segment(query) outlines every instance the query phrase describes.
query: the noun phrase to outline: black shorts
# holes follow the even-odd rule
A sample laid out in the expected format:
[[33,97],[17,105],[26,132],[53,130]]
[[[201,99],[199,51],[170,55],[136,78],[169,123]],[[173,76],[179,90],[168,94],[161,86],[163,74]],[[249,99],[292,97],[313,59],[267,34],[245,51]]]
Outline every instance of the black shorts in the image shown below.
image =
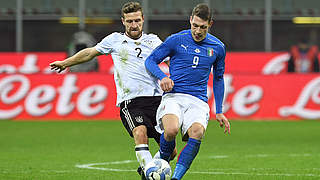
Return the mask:
[[129,100],[123,101],[120,105],[120,114],[121,120],[127,131],[130,135],[132,137],[133,137],[132,130],[136,127],[140,125],[145,125],[147,128],[147,136],[150,138],[154,138],[159,144],[160,140],[160,135],[162,135],[155,130],[155,126],[157,125],[156,119],[156,115],[157,109],[160,104],[161,100],[161,96],[146,96],[144,97],[139,97]]

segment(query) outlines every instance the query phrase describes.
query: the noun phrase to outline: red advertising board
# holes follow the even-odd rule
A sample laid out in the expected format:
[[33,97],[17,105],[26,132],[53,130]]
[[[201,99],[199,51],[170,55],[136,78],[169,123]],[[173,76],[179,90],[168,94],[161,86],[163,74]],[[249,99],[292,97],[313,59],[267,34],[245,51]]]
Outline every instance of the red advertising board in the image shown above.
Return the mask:
[[[104,119],[119,119],[119,109],[115,106],[116,98],[115,86],[113,80],[113,65],[111,56],[99,56],[100,72],[96,73],[58,74],[50,70],[49,63],[55,60],[62,60],[66,57],[66,53],[53,53],[0,53],[0,119],[16,119],[20,120],[29,119],[54,120],[58,119],[73,120]],[[285,64],[289,57],[287,53],[276,52],[278,53],[228,53],[226,60],[226,68],[225,81],[226,85],[224,107],[225,114],[230,118],[237,119],[320,119],[320,74],[285,74]],[[208,94],[210,98],[208,103],[211,109],[211,116],[214,117],[214,105],[212,91],[212,78],[210,76]]]
[[[226,73],[257,74],[255,73],[270,74],[276,74],[285,71],[285,64],[289,57],[287,53],[276,52],[278,53],[227,53],[226,60]],[[51,72],[48,64],[56,60],[62,60],[67,57],[66,53],[62,52],[57,53],[0,53],[0,73],[25,73],[23,74],[40,73],[51,74]],[[105,73],[113,74],[113,64],[111,56],[100,55],[102,56],[98,56],[99,66],[99,71]]]
[[[26,75],[22,74],[0,75],[0,119],[42,119],[46,120],[55,119],[64,119],[69,120],[78,119],[82,120],[95,119],[119,119],[119,115],[118,108],[115,107],[116,97],[115,88],[112,75],[97,73],[86,73],[60,75],[54,74],[48,75],[40,74]],[[320,119],[320,78],[317,74],[305,75],[229,75],[227,74],[225,78],[226,86],[226,95],[224,105],[224,111],[229,118],[244,119],[242,118],[259,119]],[[210,97],[209,104],[211,108],[211,115],[214,115],[214,107],[212,92],[212,82],[210,79],[208,93]]]
[[49,63],[58,60],[62,60],[66,58],[66,53],[62,52],[54,52],[40,53],[36,52],[38,53],[0,53],[0,73],[22,73],[26,74],[41,73],[49,74],[53,72],[49,69]]
[[96,119],[118,119],[118,111],[115,105],[116,100],[115,91],[115,87],[112,75],[96,73],[84,74],[86,73],[80,73],[76,74],[68,74],[64,75],[54,74],[49,75],[39,74],[28,75],[22,74],[4,75],[0,75],[0,119],[42,119],[46,120],[55,119],[81,120]]
[[276,69],[279,73],[285,71],[285,67],[286,63],[289,58],[289,54],[282,52],[274,52],[270,53],[252,52],[249,53],[245,52],[233,52],[231,53],[227,53],[226,56],[225,63],[226,69],[226,73],[231,73],[252,74],[258,74],[263,73],[264,69],[268,67],[268,63],[270,65],[269,66],[274,64],[274,68],[271,68],[273,69],[264,74],[274,74],[275,70]]
[[[288,53],[284,52],[272,52],[268,53],[260,52],[231,52],[226,54],[226,73],[236,74],[275,74],[284,73],[286,69],[287,62],[290,57]],[[49,52],[47,53],[0,53],[0,73],[22,73],[26,74],[35,73],[43,73],[48,74],[52,73],[49,67],[49,63],[58,60],[62,60],[67,57],[66,53],[62,52],[58,52],[54,53]],[[98,57],[99,65],[99,71],[105,73],[113,74],[113,65],[112,58],[109,54],[108,56],[103,55]]]
[[[293,74],[269,75],[236,75],[226,74],[225,79],[226,88],[225,92],[224,111],[229,118],[246,119],[250,118],[251,119],[320,119],[320,76],[316,74],[303,75]],[[215,108],[212,102],[212,98],[211,97],[209,103],[212,113]],[[213,82],[209,82],[210,87]]]

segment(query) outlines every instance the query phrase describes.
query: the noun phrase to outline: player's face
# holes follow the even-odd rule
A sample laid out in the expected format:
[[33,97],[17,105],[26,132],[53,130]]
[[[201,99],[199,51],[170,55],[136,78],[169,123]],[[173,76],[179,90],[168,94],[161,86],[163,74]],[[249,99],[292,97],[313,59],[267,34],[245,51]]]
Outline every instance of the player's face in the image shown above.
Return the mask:
[[144,20],[143,16],[141,11],[137,11],[137,12],[128,13],[124,14],[124,17],[122,18],[122,22],[125,27],[125,31],[126,35],[133,39],[137,39],[141,36],[142,32],[142,31]]
[[190,17],[191,30],[194,41],[199,42],[205,39],[205,38],[212,23],[208,21],[206,21],[195,15]]

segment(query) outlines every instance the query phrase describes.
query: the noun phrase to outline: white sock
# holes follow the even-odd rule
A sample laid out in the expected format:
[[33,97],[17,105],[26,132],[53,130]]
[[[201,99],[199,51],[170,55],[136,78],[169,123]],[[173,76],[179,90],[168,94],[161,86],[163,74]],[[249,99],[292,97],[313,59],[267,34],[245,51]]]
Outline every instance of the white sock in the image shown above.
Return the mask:
[[135,146],[136,156],[139,163],[142,169],[144,170],[144,168],[146,165],[147,164],[152,160],[152,157],[148,147],[148,144],[140,144]]
[[156,159],[161,159],[160,156],[160,151],[157,151],[157,152],[154,156],[153,158]]

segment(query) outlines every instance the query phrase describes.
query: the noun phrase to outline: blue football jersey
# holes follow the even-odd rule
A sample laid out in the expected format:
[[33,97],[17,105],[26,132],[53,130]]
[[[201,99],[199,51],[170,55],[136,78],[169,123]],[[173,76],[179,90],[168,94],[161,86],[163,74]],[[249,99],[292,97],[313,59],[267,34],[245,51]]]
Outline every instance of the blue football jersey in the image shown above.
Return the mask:
[[145,63],[147,69],[160,80],[166,76],[157,65],[166,57],[170,56],[170,68],[169,66],[170,78],[174,83],[173,89],[168,93],[183,93],[192,95],[206,102],[208,101],[207,92],[207,86],[210,72],[212,68],[214,75],[213,88],[216,104],[216,113],[222,113],[222,105],[224,93],[224,81],[223,77],[225,68],[225,47],[223,43],[214,36],[208,33],[206,37],[203,41],[199,42],[194,41],[191,34],[191,30],[185,30],[168,37],[161,45],[157,47],[147,59]]

